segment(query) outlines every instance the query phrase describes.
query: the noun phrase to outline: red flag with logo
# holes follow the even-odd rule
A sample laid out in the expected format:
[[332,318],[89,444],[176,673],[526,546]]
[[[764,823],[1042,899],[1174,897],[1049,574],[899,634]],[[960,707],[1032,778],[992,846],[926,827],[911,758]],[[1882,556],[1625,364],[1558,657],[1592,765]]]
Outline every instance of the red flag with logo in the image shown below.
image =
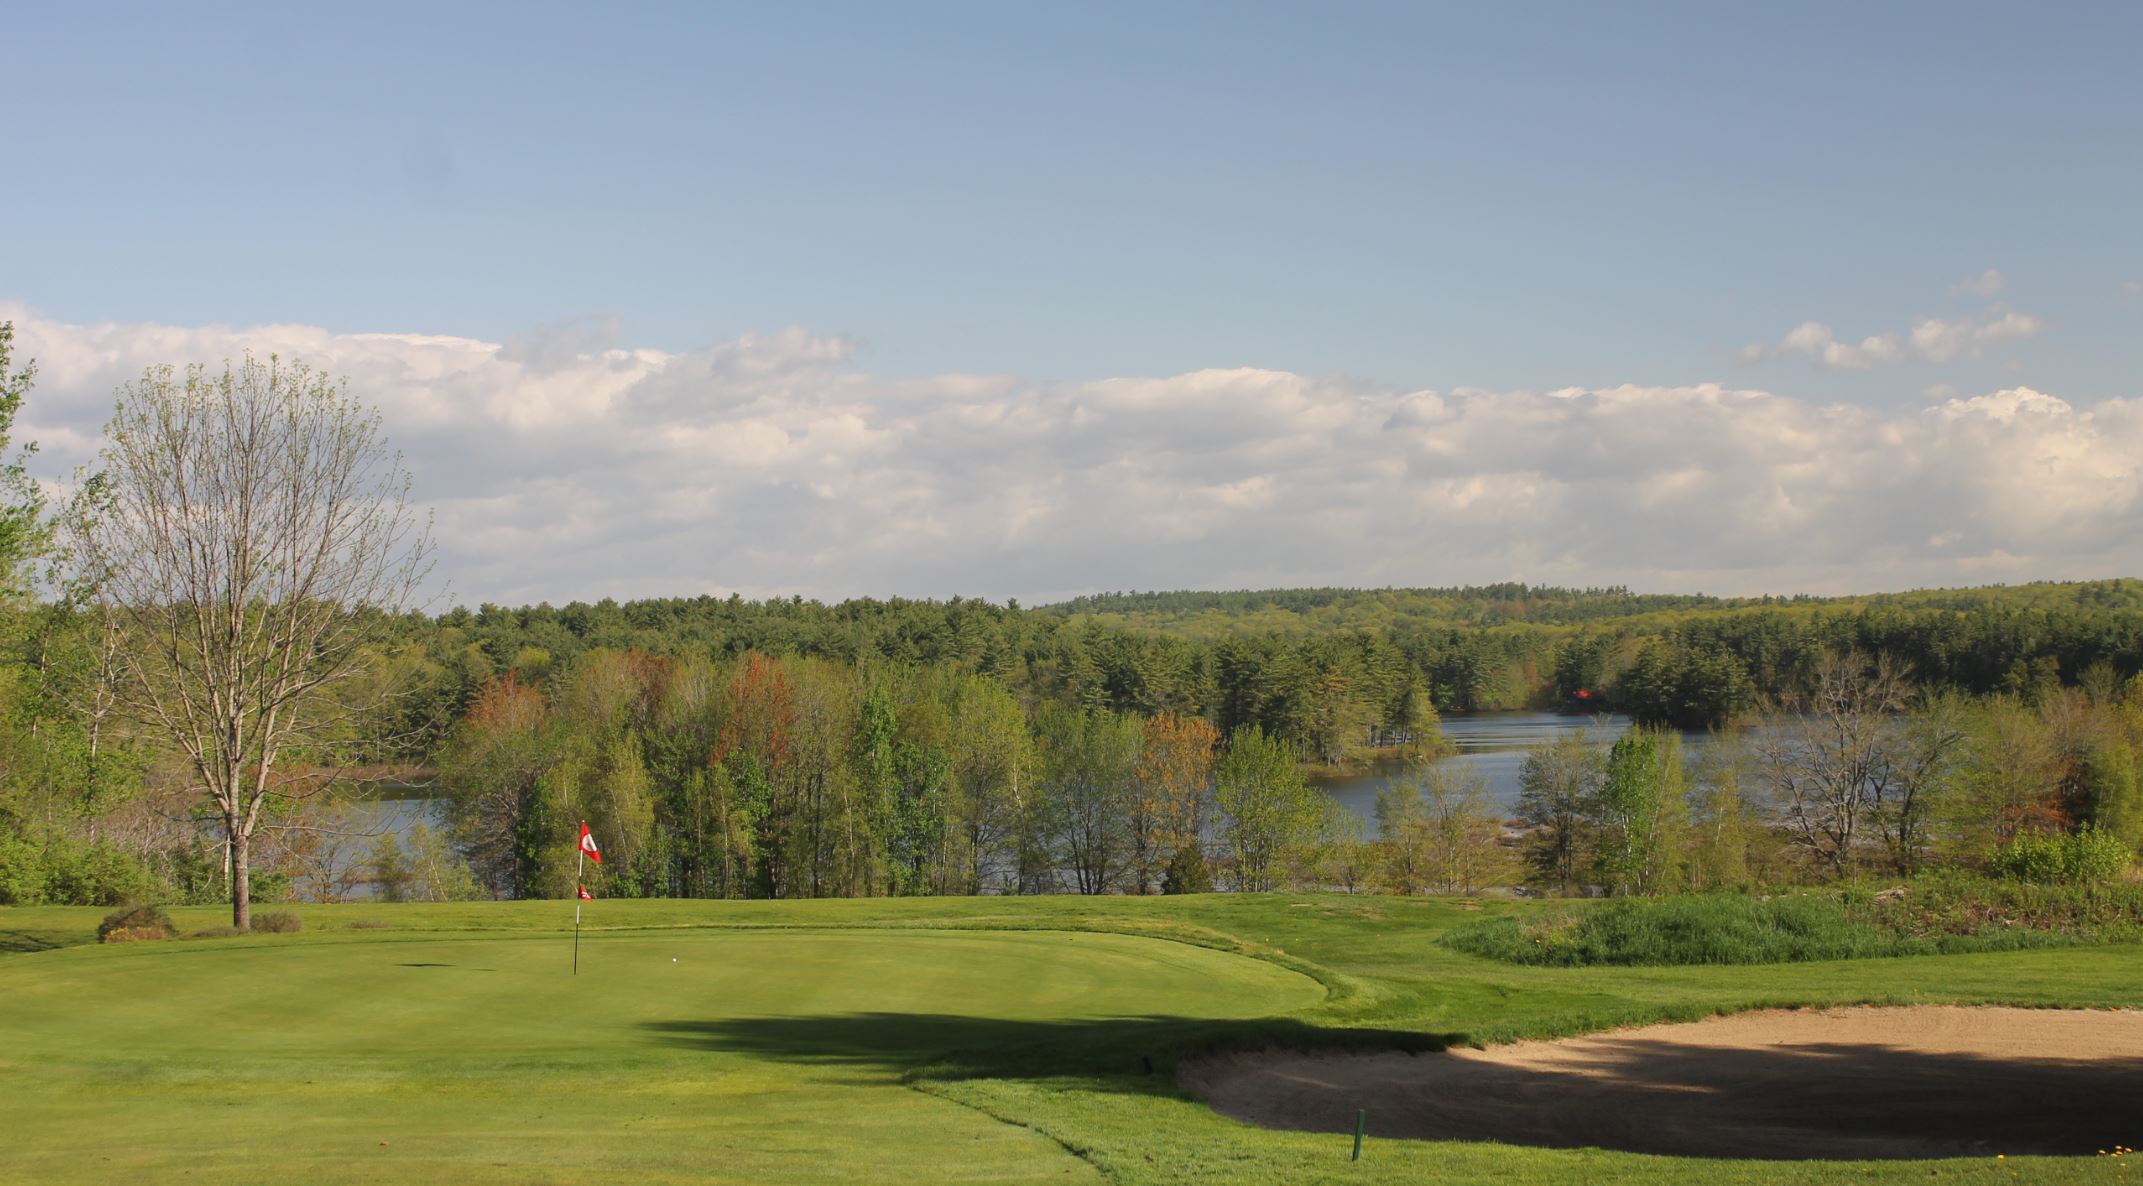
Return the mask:
[[602,857],[597,844],[590,831],[586,822],[582,820],[580,829],[579,844],[580,851],[589,859],[601,864]]
[[578,888],[578,898],[582,900],[592,900],[592,894],[583,885]]

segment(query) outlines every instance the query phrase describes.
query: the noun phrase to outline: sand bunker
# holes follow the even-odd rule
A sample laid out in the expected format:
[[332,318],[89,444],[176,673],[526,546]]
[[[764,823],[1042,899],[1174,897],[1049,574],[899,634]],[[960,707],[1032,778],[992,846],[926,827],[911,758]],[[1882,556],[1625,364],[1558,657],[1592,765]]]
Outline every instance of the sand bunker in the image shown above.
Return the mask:
[[1945,1007],[1872,1007],[1828,1010],[1769,1011],[1447,1054],[1247,1053],[1196,1060],[1181,1067],[1181,1084],[1226,1115],[1268,1127],[1351,1133],[1357,1108],[1365,1108],[1371,1136],[1495,1141],[1553,1147],[1600,1147],[1662,1154],[1783,1159],[1908,1158],[2005,1154],[2093,1154],[2118,1143],[2143,1147],[2143,1011],[2086,1011]]

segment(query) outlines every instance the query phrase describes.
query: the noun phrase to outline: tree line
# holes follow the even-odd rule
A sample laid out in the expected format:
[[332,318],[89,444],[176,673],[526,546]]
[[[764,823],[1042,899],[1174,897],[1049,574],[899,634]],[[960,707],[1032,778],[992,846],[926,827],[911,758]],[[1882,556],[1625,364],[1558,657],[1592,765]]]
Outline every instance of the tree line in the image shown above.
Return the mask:
[[1224,735],[1211,721],[1164,710],[1147,716],[1080,704],[1044,704],[1031,713],[999,679],[942,665],[869,665],[751,652],[733,660],[670,660],[639,651],[594,650],[547,691],[510,671],[488,680],[442,750],[437,779],[453,805],[454,831],[488,889],[503,896],[557,896],[570,891],[575,871],[571,835],[584,818],[605,837],[602,892],[626,896],[781,897],[1004,893],[1147,893],[1222,885],[1244,889],[1274,889],[1330,829],[1334,809],[1304,778],[1295,749],[1251,723]]

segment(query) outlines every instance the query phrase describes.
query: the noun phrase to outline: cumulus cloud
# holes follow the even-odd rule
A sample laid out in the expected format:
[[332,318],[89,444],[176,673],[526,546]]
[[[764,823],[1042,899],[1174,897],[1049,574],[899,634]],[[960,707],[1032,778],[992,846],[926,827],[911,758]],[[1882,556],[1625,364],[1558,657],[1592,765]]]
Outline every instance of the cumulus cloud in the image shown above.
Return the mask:
[[[631,349],[600,319],[545,327],[504,345],[435,334],[335,334],[318,328],[67,324],[0,305],[42,370],[21,425],[58,473],[92,457],[113,389],[146,366],[275,351],[337,374],[379,408],[437,516],[441,570],[464,603],[699,593],[1056,596],[1099,588],[1442,583],[1511,579],[1735,592],[1839,589],[2137,572],[2143,555],[2143,400],[2085,407],[2024,387],[1938,401],[1918,412],[1877,411],[1713,384],[1517,391],[1395,389],[1253,368],[1063,384],[967,373],[892,380],[858,368],[852,343],[792,329],[685,354]],[[1895,350],[1971,349],[1901,336]],[[1810,330],[1810,349],[1841,345]]]
[[1743,361],[1754,362],[1785,356],[1804,356],[1829,369],[1862,370],[1909,361],[1947,362],[1961,357],[1980,358],[1987,349],[2037,336],[2045,327],[2038,317],[1995,306],[1973,316],[1954,321],[1930,318],[1917,320],[1908,331],[1870,335],[1855,341],[1840,339],[1829,324],[1812,321],[1802,323],[1775,344],[1755,343],[1742,350]]

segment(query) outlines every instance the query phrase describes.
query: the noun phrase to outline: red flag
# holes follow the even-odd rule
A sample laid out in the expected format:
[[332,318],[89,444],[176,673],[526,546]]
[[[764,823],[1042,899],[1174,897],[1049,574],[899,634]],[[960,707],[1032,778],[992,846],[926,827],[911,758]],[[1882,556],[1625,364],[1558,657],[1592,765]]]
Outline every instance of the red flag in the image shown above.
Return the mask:
[[579,848],[588,858],[598,863],[602,862],[602,857],[596,842],[591,833],[585,821],[582,820],[579,839]]
[[582,900],[592,900],[592,894],[583,886],[578,887],[578,898]]

